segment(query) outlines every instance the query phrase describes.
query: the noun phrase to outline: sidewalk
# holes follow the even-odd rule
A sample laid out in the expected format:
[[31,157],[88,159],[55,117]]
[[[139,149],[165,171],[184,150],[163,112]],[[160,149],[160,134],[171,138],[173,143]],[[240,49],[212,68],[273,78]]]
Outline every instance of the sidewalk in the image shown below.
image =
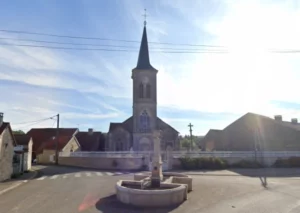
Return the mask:
[[5,193],[25,183],[34,178],[38,175],[38,170],[35,170],[33,167],[33,170],[27,173],[25,173],[19,177],[14,179],[7,180],[3,182],[0,182],[0,196]]

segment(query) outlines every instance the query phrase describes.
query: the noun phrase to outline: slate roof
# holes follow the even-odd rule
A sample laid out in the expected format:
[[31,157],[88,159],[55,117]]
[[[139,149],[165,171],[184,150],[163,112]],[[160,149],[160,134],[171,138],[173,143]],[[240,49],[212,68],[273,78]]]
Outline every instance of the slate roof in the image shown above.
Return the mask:
[[138,60],[136,68],[133,69],[144,69],[153,70],[157,71],[150,63],[149,53],[147,37],[146,26],[144,26],[142,38],[140,47]]
[[14,145],[13,143],[14,147],[16,145],[16,141],[13,134],[10,124],[11,123],[6,122],[2,122],[2,125],[0,127],[0,136],[6,128],[8,128],[10,132],[11,136],[12,134],[13,141]]
[[30,141],[31,137],[29,135],[23,134],[14,134],[14,135],[17,145],[28,145]]
[[157,125],[158,129],[161,129],[162,130],[166,128],[170,128],[174,131],[178,133],[180,133],[178,131],[168,124],[161,119],[157,117]]
[[[40,149],[41,145],[48,140],[56,136],[56,128],[34,128],[32,129],[26,133],[28,136],[32,137],[33,143],[33,152],[34,152],[38,153],[42,151],[42,149]],[[60,128],[59,131],[59,136],[67,136],[71,137],[71,136],[75,135],[78,130],[77,128]]]
[[[119,127],[123,128],[129,132],[132,133],[133,131],[133,116],[130,117],[122,123],[110,123],[109,132],[111,132],[117,128]],[[157,128],[163,130],[167,128],[169,128],[176,132],[176,133],[180,133],[178,131],[168,124],[161,119],[159,118],[157,118]]]
[[119,127],[123,128],[129,132],[132,133],[133,131],[133,116],[129,117],[128,119],[121,123],[110,123],[109,132],[111,132],[117,128]]
[[81,151],[101,151],[98,149],[102,146],[101,145],[100,143],[104,143],[103,138],[103,136],[101,132],[94,132],[91,134],[88,132],[78,132],[76,135],[76,137],[81,147]]

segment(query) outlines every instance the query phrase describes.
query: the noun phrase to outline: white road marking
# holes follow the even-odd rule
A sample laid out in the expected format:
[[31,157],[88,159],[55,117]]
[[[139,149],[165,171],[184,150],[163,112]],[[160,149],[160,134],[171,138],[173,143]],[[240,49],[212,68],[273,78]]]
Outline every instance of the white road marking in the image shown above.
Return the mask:
[[87,172],[89,173],[86,173],[87,176],[91,176],[91,173]]
[[59,176],[57,175],[55,175],[50,178],[51,179],[55,179]]
[[75,174],[75,177],[81,177],[81,175],[82,174],[79,173]]
[[47,177],[45,176],[43,176],[37,179],[38,180],[43,180]]
[[121,172],[116,172],[113,174],[118,175],[124,174]]
[[112,176],[114,174],[110,172],[105,172],[106,175]]
[[96,175],[98,176],[102,176],[104,175],[100,172],[96,172]]

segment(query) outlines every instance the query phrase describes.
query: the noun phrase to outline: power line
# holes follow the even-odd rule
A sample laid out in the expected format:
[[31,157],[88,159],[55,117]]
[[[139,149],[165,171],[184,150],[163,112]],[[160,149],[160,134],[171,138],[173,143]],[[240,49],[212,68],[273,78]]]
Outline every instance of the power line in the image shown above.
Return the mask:
[[16,123],[12,124],[15,125],[24,124],[37,122],[46,120],[54,118],[56,116],[54,116],[46,118],[33,121],[26,122]]
[[[41,123],[47,120],[42,120],[41,121],[29,124],[30,125],[26,125],[24,126],[18,127],[18,129],[22,129],[21,130],[27,127]],[[50,119],[46,119],[48,120]]]
[[[117,49],[113,49],[95,48],[81,48],[63,47],[54,46],[36,45],[18,44],[4,43],[0,43],[0,46],[18,46],[22,47],[41,48],[52,49],[71,50],[78,50],[87,51],[85,50],[94,51],[101,51],[118,52],[136,52],[139,50],[135,50]],[[168,53],[228,53],[228,51],[224,51],[214,50],[210,51],[210,50],[201,50],[197,51],[153,51],[151,52]]]
[[[79,39],[90,40],[97,40],[114,41],[121,42],[136,43],[140,43],[140,41],[127,40],[113,39],[106,38],[90,37],[77,36],[63,35],[52,34],[42,33],[33,32],[25,31],[10,30],[6,30],[0,29],[0,32],[10,33],[21,34],[35,35],[44,36],[54,37],[65,38]],[[191,44],[176,43],[160,42],[151,42],[151,41],[147,43],[158,44],[169,45],[188,46],[192,46],[211,47],[223,47],[225,46],[209,45]]]
[[[7,40],[20,41],[24,41],[38,43],[57,44],[69,45],[82,46],[92,46],[109,47],[128,48],[133,48],[136,50],[140,47],[136,46],[129,46],[119,45],[101,44],[83,43],[64,42],[47,41],[43,40],[28,39],[10,38],[0,37],[0,40]],[[177,48],[159,47],[153,47],[155,48],[150,47],[150,49],[159,50],[178,50],[191,51],[206,50],[208,49],[185,49]]]

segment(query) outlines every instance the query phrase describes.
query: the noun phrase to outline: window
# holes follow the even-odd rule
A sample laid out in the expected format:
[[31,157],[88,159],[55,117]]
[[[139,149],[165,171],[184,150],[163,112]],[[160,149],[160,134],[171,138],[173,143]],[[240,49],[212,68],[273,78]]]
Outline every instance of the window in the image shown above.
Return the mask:
[[140,116],[140,131],[143,132],[148,132],[150,129],[150,120],[147,112],[144,110]]
[[141,83],[139,86],[139,98],[144,98],[144,85]]
[[151,98],[151,87],[148,83],[146,86],[146,98]]

